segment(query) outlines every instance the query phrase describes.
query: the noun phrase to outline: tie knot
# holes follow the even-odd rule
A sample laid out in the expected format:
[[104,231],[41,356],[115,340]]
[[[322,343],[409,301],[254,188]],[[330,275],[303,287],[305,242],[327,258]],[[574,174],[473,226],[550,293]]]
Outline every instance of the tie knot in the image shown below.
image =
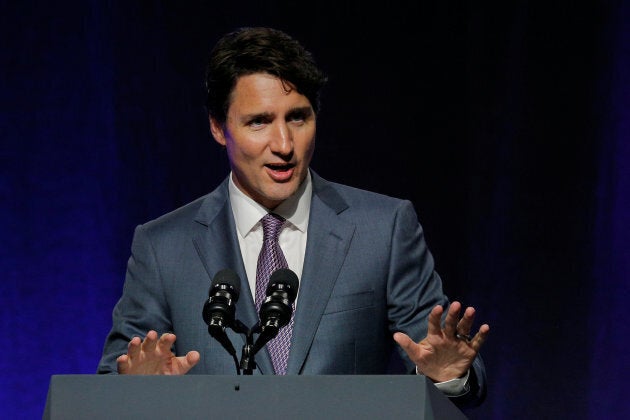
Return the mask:
[[263,228],[264,241],[271,239],[275,241],[278,237],[281,229],[284,224],[285,220],[284,218],[276,214],[272,213],[269,213],[261,219],[261,221]]

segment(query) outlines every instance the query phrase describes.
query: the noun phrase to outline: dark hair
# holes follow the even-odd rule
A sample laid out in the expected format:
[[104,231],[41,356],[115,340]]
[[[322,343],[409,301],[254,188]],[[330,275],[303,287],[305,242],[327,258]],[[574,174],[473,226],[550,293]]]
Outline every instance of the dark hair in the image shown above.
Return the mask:
[[316,114],[320,107],[320,91],[328,79],[317,66],[311,54],[299,42],[280,30],[262,27],[243,27],[224,35],[216,44],[212,50],[207,64],[205,78],[207,94],[206,105],[208,113],[220,123],[224,123],[230,102],[230,95],[239,77],[256,73],[267,73],[278,77],[282,80],[288,82],[301,94],[307,97]]

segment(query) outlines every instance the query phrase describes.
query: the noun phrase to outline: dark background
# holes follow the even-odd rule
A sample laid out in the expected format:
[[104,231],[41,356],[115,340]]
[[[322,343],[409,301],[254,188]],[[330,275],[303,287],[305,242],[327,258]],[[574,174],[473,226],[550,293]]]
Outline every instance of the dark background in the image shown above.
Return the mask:
[[414,201],[449,297],[477,307],[479,321],[491,324],[491,336],[481,351],[488,370],[489,394],[484,405],[467,413],[473,419],[568,418],[629,418],[630,331],[625,303],[630,293],[630,6],[621,2],[508,2],[390,1],[368,6],[365,2],[213,1],[5,1],[0,7],[0,343],[5,355],[0,360],[0,406],[6,418],[41,418],[51,374],[94,374],[111,320],[111,310],[121,292],[134,227],[212,190],[228,172],[225,156],[210,137],[203,107],[203,66],[210,48],[221,34],[238,26],[267,25],[285,30],[307,45],[330,77],[319,118],[317,151],[312,167],[326,178]]

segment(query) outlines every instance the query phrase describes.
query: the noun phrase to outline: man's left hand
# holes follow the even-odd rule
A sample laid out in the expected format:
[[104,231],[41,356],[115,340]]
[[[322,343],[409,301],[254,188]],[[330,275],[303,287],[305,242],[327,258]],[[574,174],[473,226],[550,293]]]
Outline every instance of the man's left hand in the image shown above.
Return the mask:
[[393,338],[404,350],[417,367],[418,372],[426,376],[435,382],[443,382],[464,376],[470,367],[487,337],[490,329],[489,325],[483,324],[472,338],[470,334],[475,315],[475,308],[467,307],[461,319],[459,317],[462,306],[459,302],[455,301],[450,304],[442,329],[441,319],[444,310],[441,305],[434,306],[429,316],[427,336],[417,344],[410,337],[401,332],[396,332]]

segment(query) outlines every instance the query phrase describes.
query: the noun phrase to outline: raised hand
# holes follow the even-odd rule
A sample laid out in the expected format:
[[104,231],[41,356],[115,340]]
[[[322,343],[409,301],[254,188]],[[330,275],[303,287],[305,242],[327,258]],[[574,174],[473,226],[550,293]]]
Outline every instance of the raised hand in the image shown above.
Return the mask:
[[444,309],[439,305],[433,308],[429,316],[427,335],[424,339],[417,343],[405,334],[400,332],[394,333],[394,339],[404,350],[417,367],[419,372],[436,382],[442,382],[461,377],[467,372],[489,333],[490,327],[486,324],[482,325],[473,337],[469,337],[474,320],[476,310],[472,307],[467,307],[461,319],[459,317],[462,305],[455,300],[450,306],[442,328],[441,320]]
[[171,350],[172,346],[176,340],[176,336],[171,333],[164,333],[158,340],[158,335],[156,331],[150,330],[143,341],[139,337],[135,337],[128,343],[128,353],[117,357],[118,372],[120,374],[157,375],[181,375],[185,374],[194,366],[198,363],[200,356],[197,351],[190,351],[184,356],[177,357]]

